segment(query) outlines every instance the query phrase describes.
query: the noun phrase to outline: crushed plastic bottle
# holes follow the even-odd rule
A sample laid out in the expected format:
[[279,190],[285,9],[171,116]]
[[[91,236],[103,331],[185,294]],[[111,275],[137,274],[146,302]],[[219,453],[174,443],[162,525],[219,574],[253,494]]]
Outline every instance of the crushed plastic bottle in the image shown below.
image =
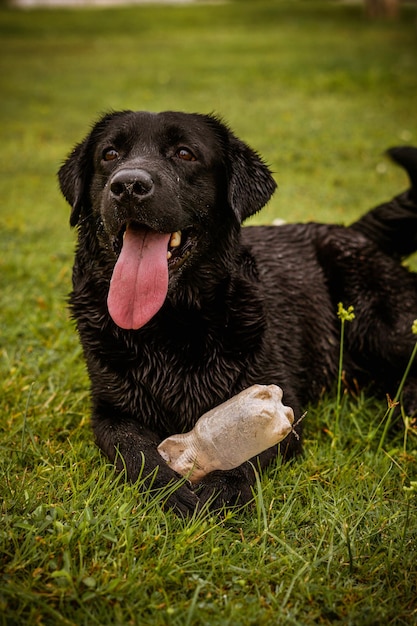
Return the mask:
[[214,470],[225,470],[232,469],[281,441],[291,432],[294,419],[293,409],[282,404],[282,389],[275,385],[253,385],[202,416],[189,433],[173,435],[162,441],[157,450],[173,470],[186,477],[193,483],[199,482],[205,475]]

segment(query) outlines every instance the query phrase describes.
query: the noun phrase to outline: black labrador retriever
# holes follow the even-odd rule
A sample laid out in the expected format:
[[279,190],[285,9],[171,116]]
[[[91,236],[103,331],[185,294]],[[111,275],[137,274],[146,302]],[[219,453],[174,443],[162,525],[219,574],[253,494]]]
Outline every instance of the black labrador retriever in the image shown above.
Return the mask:
[[[91,379],[93,408],[92,421],[97,444],[133,482],[144,476],[156,487],[176,484],[166,502],[181,514],[188,514],[209,500],[214,509],[251,500],[254,480],[253,466],[249,461],[233,470],[212,472],[194,487],[179,478],[156,451],[161,439],[191,429],[200,415],[255,383],[279,385],[284,391],[284,400],[298,418],[308,402],[315,400],[337,379],[340,324],[337,314],[338,303],[354,307],[355,319],[348,327],[345,348],[347,377],[394,396],[415,342],[410,328],[417,315],[417,276],[403,268],[401,260],[417,249],[417,148],[405,147],[390,150],[392,158],[407,169],[412,182],[411,189],[371,211],[349,227],[314,223],[240,228],[243,221],[263,207],[277,187],[264,161],[214,116],[173,112],[156,113],[124,111],[105,115],[66,160],[59,173],[61,189],[72,208],[71,225],[78,227],[78,244],[73,272],[73,289],[70,301]],[[261,469],[279,453],[288,459],[300,450],[300,440],[293,431],[281,444],[262,453],[254,460]],[[404,391],[403,403],[409,415],[417,410],[417,379],[415,367]]]

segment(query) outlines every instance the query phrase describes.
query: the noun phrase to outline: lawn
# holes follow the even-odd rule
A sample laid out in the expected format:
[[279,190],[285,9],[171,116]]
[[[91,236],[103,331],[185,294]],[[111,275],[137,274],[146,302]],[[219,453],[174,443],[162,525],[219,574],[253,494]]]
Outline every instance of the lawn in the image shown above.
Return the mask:
[[405,175],[385,158],[384,150],[391,145],[417,142],[417,21],[415,7],[404,7],[399,21],[369,22],[360,5],[308,2],[253,2],[67,10],[0,10],[1,157],[0,266],[1,295],[0,502],[0,624],[128,625],[255,625],[286,624],[417,625],[417,430],[411,421],[383,437],[386,403],[360,391],[344,394],[339,408],[335,389],[315,406],[306,408],[304,457],[286,466],[276,466],[259,478],[253,507],[218,518],[206,515],[184,522],[160,508],[166,493],[141,494],[139,488],[116,480],[112,469],[94,446],[89,427],[88,381],[75,331],[66,309],[75,236],[69,227],[69,209],[57,190],[56,171],[67,153],[103,111],[122,108],[159,110],[168,109],[219,113],[241,137],[262,153],[276,174],[279,190],[255,222],[266,223],[277,217],[287,220],[319,220],[349,223],[368,208],[398,193],[407,186]]

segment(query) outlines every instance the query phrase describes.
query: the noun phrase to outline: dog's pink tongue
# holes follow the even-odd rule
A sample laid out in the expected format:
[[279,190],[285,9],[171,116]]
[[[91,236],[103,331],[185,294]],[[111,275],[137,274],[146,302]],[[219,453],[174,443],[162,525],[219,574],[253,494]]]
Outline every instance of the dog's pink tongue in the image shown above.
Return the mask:
[[148,322],[162,306],[166,297],[168,288],[168,274],[167,251],[170,234],[163,234],[145,229],[135,229],[128,227],[125,233],[122,250],[114,269],[110,285],[107,303],[109,312],[114,322],[123,329],[138,329]]

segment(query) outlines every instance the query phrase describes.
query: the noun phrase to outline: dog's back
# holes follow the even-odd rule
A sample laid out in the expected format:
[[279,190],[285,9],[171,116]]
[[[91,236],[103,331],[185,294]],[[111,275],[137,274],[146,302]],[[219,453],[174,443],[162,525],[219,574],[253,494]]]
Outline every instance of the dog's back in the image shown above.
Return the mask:
[[[411,325],[417,314],[417,277],[402,266],[399,260],[417,250],[417,148],[396,148],[389,151],[394,160],[406,168],[412,184],[409,190],[372,210],[349,227],[313,223],[305,224],[285,224],[281,226],[250,227],[243,229],[242,239],[255,257],[271,332],[270,341],[280,346],[281,358],[287,359],[293,373],[302,381],[303,401],[315,398],[321,388],[329,387],[335,379],[340,330],[340,323],[335,314],[339,303],[354,307],[356,318],[347,333],[345,352],[347,376],[364,384],[377,381],[380,388],[393,394],[398,383],[399,364],[412,349]],[[412,400],[410,410],[417,410],[417,397]]]

